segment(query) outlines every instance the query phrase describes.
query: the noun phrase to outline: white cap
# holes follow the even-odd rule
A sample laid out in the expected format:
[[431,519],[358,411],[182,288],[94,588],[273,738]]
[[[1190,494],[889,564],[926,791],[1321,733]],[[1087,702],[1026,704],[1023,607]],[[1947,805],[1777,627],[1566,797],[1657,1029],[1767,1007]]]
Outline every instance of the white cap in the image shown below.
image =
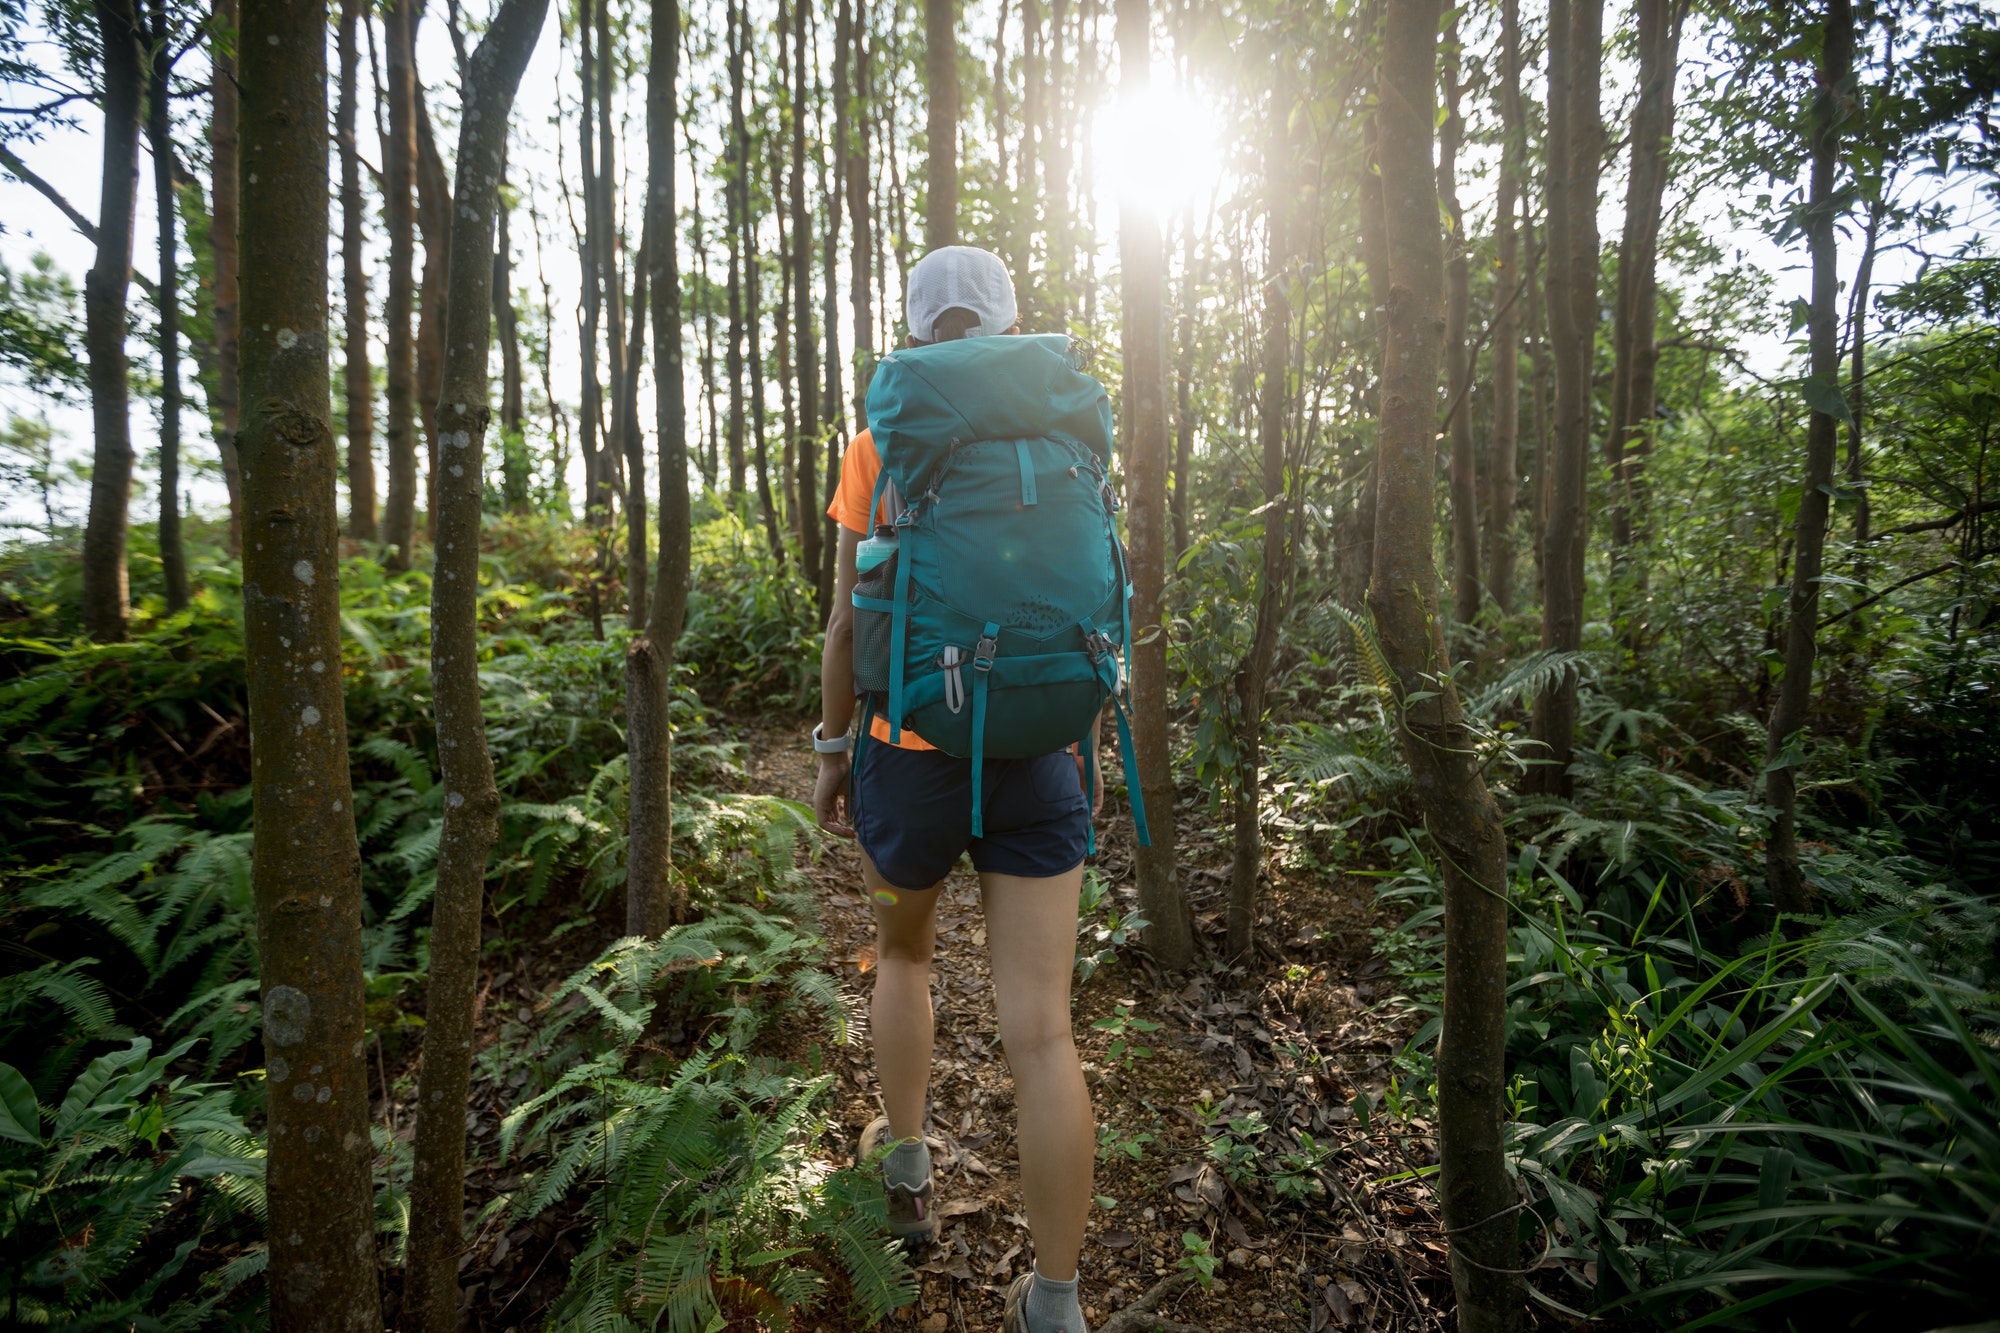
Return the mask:
[[967,246],[949,246],[933,250],[922,257],[909,273],[905,311],[911,336],[922,342],[933,342],[935,321],[947,310],[961,307],[979,316],[979,323],[967,331],[967,337],[1002,335],[1016,325],[1018,313],[1013,285],[1004,261],[991,251]]

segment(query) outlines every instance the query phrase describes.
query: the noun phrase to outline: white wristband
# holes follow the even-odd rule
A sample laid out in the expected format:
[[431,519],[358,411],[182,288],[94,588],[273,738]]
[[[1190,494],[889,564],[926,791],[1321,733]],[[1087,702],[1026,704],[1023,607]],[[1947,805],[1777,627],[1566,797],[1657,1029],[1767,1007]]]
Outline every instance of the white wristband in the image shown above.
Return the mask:
[[822,737],[823,724],[816,724],[812,732],[812,741],[815,752],[821,754],[836,754],[848,752],[853,741],[850,735],[844,734],[834,739],[826,739]]

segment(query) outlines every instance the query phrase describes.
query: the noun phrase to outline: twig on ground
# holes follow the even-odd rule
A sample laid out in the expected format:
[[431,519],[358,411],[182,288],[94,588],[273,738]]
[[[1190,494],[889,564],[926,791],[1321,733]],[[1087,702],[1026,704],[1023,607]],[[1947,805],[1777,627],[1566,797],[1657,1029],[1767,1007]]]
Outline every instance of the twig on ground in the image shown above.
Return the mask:
[[1115,1313],[1101,1325],[1097,1333],[1206,1333],[1200,1326],[1176,1321],[1158,1313],[1156,1309],[1163,1298],[1188,1282],[1189,1274],[1175,1273],[1164,1278],[1131,1303]]

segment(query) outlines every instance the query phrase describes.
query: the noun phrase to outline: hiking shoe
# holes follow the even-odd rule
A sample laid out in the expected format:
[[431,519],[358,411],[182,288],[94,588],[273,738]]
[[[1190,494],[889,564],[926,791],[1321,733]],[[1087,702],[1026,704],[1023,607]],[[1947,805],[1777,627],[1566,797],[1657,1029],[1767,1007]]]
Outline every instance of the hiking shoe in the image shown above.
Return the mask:
[[[1002,1333],[1029,1333],[1025,1307],[1036,1276],[1032,1268],[1029,1272],[1014,1280],[1009,1287],[1004,1300]],[[1076,1329],[1058,1328],[1051,1333],[1090,1333],[1079,1317]]]
[[[937,1239],[939,1224],[933,1208],[933,1182],[928,1177],[919,1188],[888,1181],[885,1173],[883,1182],[887,1207],[888,1230],[910,1256],[917,1256]],[[860,1139],[857,1162],[866,1162],[876,1157],[893,1142],[886,1117],[877,1117],[864,1130]]]

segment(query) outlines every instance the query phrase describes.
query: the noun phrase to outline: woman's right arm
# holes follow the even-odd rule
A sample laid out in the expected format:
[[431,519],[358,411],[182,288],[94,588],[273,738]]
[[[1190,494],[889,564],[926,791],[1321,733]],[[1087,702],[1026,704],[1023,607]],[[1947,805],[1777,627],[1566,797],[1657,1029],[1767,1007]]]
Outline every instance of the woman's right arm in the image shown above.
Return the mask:
[[[835,586],[824,637],[821,665],[821,737],[834,738],[847,733],[856,708],[853,687],[853,608],[851,595],[857,580],[856,557],[860,536],[843,525],[837,526],[838,540]],[[815,811],[820,827],[839,836],[853,837],[847,810],[851,751],[819,755],[814,800]]]

